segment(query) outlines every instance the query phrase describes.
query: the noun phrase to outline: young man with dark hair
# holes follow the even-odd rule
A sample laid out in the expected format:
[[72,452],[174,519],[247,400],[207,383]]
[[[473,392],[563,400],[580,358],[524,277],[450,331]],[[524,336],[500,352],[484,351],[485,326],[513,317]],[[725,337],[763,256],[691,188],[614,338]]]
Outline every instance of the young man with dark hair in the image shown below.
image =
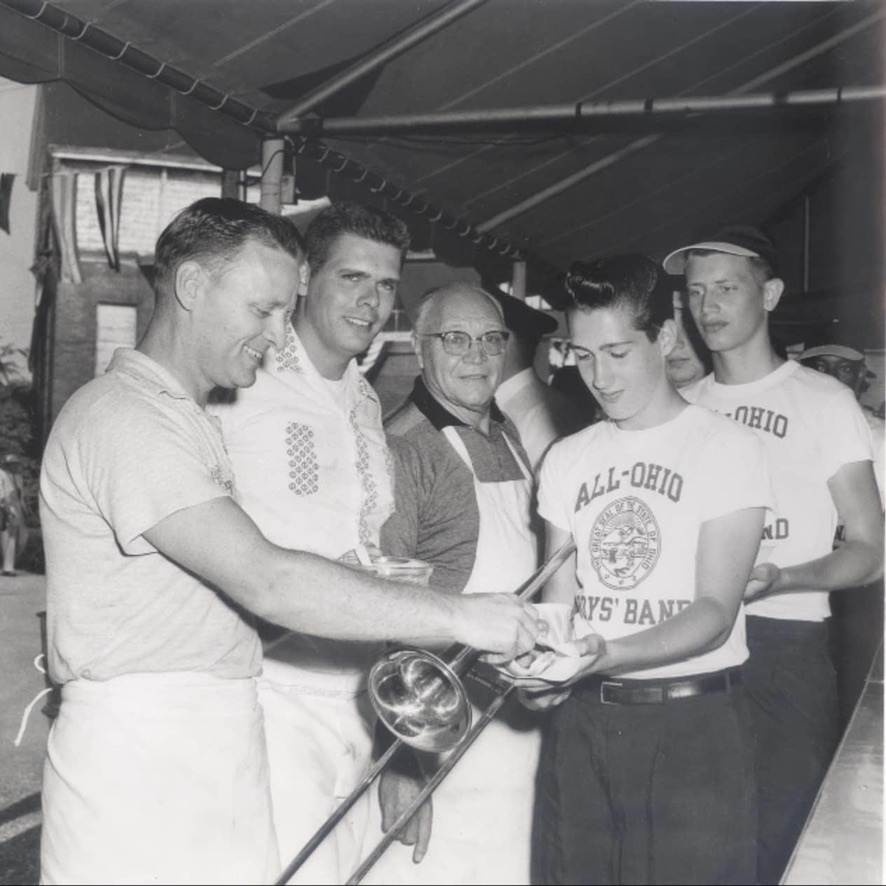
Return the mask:
[[537,628],[536,618],[514,599],[499,594],[460,599],[388,583],[311,554],[270,543],[238,504],[236,481],[217,424],[203,410],[214,387],[249,387],[268,348],[283,348],[304,257],[290,223],[241,202],[207,197],[184,209],[159,236],[155,312],[138,349],[118,349],[107,372],[72,395],[55,422],[43,456],[40,505],[47,566],[48,655],[51,678],[62,685],[62,704],[50,731],[43,785],[42,882],[270,883],[281,869],[271,815],[265,739],[255,680],[261,668],[261,649],[251,613],[290,629],[349,641],[441,635],[501,652],[524,651]]
[[[754,227],[730,226],[670,254],[663,265],[670,274],[685,274],[688,305],[713,359],[713,373],[682,392],[691,401],[726,415],[751,429],[765,447],[775,498],[775,511],[763,531],[762,560],[754,569],[745,596],[750,657],[744,669],[756,736],[760,803],[758,884],[779,883],[838,742],[838,718],[834,672],[827,645],[828,592],[853,588],[875,580],[882,573],[883,518],[872,469],[869,431],[851,390],[836,381],[777,355],[769,333],[769,316],[779,302],[785,285],[776,272],[776,251],[770,238]],[[832,549],[837,524],[845,526],[845,543]]]
[[[380,528],[393,510],[391,457],[386,444],[379,398],[355,363],[382,329],[393,308],[409,238],[405,224],[390,214],[359,203],[334,203],[314,217],[305,232],[308,273],[282,347],[270,349],[252,387],[240,390],[230,402],[210,407],[219,419],[245,509],[266,537],[277,544],[337,559],[361,546],[378,549]],[[268,745],[275,826],[284,864],[300,849],[365,775],[371,761],[374,714],[365,692],[368,670],[384,649],[377,643],[347,643],[280,631],[267,625],[263,630],[264,666],[259,686]],[[291,881],[316,884],[344,882],[359,862],[369,804],[367,793]]]
[[578,548],[571,569],[561,569],[545,587],[544,600],[573,605],[579,658],[573,676],[561,683],[544,683],[544,671],[536,679],[521,679],[526,705],[553,708],[544,740],[537,782],[534,838],[534,883],[747,883],[753,880],[755,856],[755,785],[750,730],[739,667],[747,656],[741,598],[756,555],[770,492],[761,447],[750,432],[709,411],[688,404],[667,380],[666,359],[676,340],[671,289],[658,265],[643,255],[622,255],[574,265],[567,279],[569,333],[581,375],[608,418],[553,445],[542,466],[538,499],[550,553],[572,536]]

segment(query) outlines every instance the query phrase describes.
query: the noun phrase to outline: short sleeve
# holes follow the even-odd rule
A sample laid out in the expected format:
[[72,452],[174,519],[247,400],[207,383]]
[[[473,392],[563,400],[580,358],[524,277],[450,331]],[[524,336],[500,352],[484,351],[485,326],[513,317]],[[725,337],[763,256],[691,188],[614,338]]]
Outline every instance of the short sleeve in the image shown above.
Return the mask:
[[563,464],[564,449],[568,444],[564,441],[552,445],[542,461],[539,473],[537,498],[539,515],[546,521],[559,528],[571,532],[568,510],[564,505],[565,500],[563,495],[559,494],[557,479],[564,477]]
[[860,461],[873,461],[873,451],[870,428],[862,410],[849,388],[840,388],[827,402],[827,409],[822,418],[820,427],[825,430],[819,442],[821,449],[825,476],[829,479],[842,467],[847,464]]
[[[112,528],[122,550],[129,554],[151,553],[155,550],[143,537],[143,533],[174,513],[219,497],[233,495],[233,478],[218,433],[205,417],[177,415],[173,412],[151,408],[141,401],[128,408],[117,412],[116,416],[98,415],[82,426],[78,447],[84,482],[100,514]],[[212,434],[218,435],[218,446],[213,446]],[[198,428],[196,422],[206,422],[206,429]]]
[[700,472],[703,481],[701,485],[700,520],[707,521],[742,509],[763,507],[773,510],[775,499],[771,488],[766,456],[763,443],[754,433],[739,425],[727,424],[716,433],[709,435]]

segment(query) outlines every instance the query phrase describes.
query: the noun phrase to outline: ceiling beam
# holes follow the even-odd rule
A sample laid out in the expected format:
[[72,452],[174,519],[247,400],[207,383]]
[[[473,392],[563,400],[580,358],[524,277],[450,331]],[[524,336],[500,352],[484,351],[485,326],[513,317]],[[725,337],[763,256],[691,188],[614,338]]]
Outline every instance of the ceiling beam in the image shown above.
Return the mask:
[[[630,155],[646,148],[659,141],[664,136],[657,134],[639,139],[533,195],[477,225],[477,230],[486,233],[512,219],[521,215]],[[755,77],[729,92],[728,96],[742,96],[828,51],[857,33],[882,20],[886,14],[886,5],[878,5],[874,12],[840,32],[800,54]]]
[[824,105],[831,106],[862,101],[881,100],[886,97],[886,85],[761,93],[741,95],[632,99],[455,112],[367,117],[297,119],[285,127],[286,132],[313,136],[341,134],[390,134],[394,132],[434,129],[445,129],[450,132],[464,127],[488,129],[498,126],[518,127],[527,124],[575,124],[580,122],[610,118],[646,118],[679,116],[688,114],[729,112],[738,110],[767,112]]
[[375,70],[421,41],[483,4],[487,0],[456,0],[441,11],[431,15],[392,39],[382,44],[355,64],[305,96],[290,109],[279,116],[276,124],[278,132],[291,132],[302,116],[324,101],[367,74]]

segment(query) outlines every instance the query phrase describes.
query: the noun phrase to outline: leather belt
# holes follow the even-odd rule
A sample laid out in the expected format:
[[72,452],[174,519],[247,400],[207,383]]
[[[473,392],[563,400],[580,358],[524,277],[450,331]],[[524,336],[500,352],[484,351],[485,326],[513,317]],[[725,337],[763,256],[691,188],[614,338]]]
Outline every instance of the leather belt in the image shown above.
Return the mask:
[[742,684],[741,669],[737,667],[707,674],[670,680],[616,680],[602,676],[591,676],[582,680],[579,685],[581,689],[598,695],[600,701],[605,704],[629,705],[636,704],[662,704],[667,702],[706,694],[728,692],[734,687]]

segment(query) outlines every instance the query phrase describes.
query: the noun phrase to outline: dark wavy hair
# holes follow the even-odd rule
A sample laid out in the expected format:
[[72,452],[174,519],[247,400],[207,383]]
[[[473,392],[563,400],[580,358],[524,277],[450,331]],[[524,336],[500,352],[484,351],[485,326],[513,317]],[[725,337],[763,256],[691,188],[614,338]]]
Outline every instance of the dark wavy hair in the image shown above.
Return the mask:
[[333,243],[341,234],[350,234],[397,248],[401,254],[401,266],[405,259],[410,240],[410,235],[406,224],[388,212],[353,201],[336,202],[324,209],[310,222],[305,233],[305,239],[309,264],[312,274],[320,269],[328,260]]
[[182,209],[161,233],[156,245],[154,289],[169,285],[179,265],[185,261],[196,260],[205,266],[210,273],[218,273],[235,261],[240,250],[250,241],[285,252],[300,260],[305,256],[304,242],[294,224],[284,217],[270,213],[256,205],[229,198],[203,198]]
[[575,261],[566,276],[565,287],[573,302],[566,307],[567,313],[576,310],[591,311],[595,309],[612,307],[627,309],[633,315],[635,328],[646,333],[650,341],[656,341],[665,321],[673,318],[673,285],[664,271],[656,262],[642,254],[625,254],[601,258],[589,262]]

